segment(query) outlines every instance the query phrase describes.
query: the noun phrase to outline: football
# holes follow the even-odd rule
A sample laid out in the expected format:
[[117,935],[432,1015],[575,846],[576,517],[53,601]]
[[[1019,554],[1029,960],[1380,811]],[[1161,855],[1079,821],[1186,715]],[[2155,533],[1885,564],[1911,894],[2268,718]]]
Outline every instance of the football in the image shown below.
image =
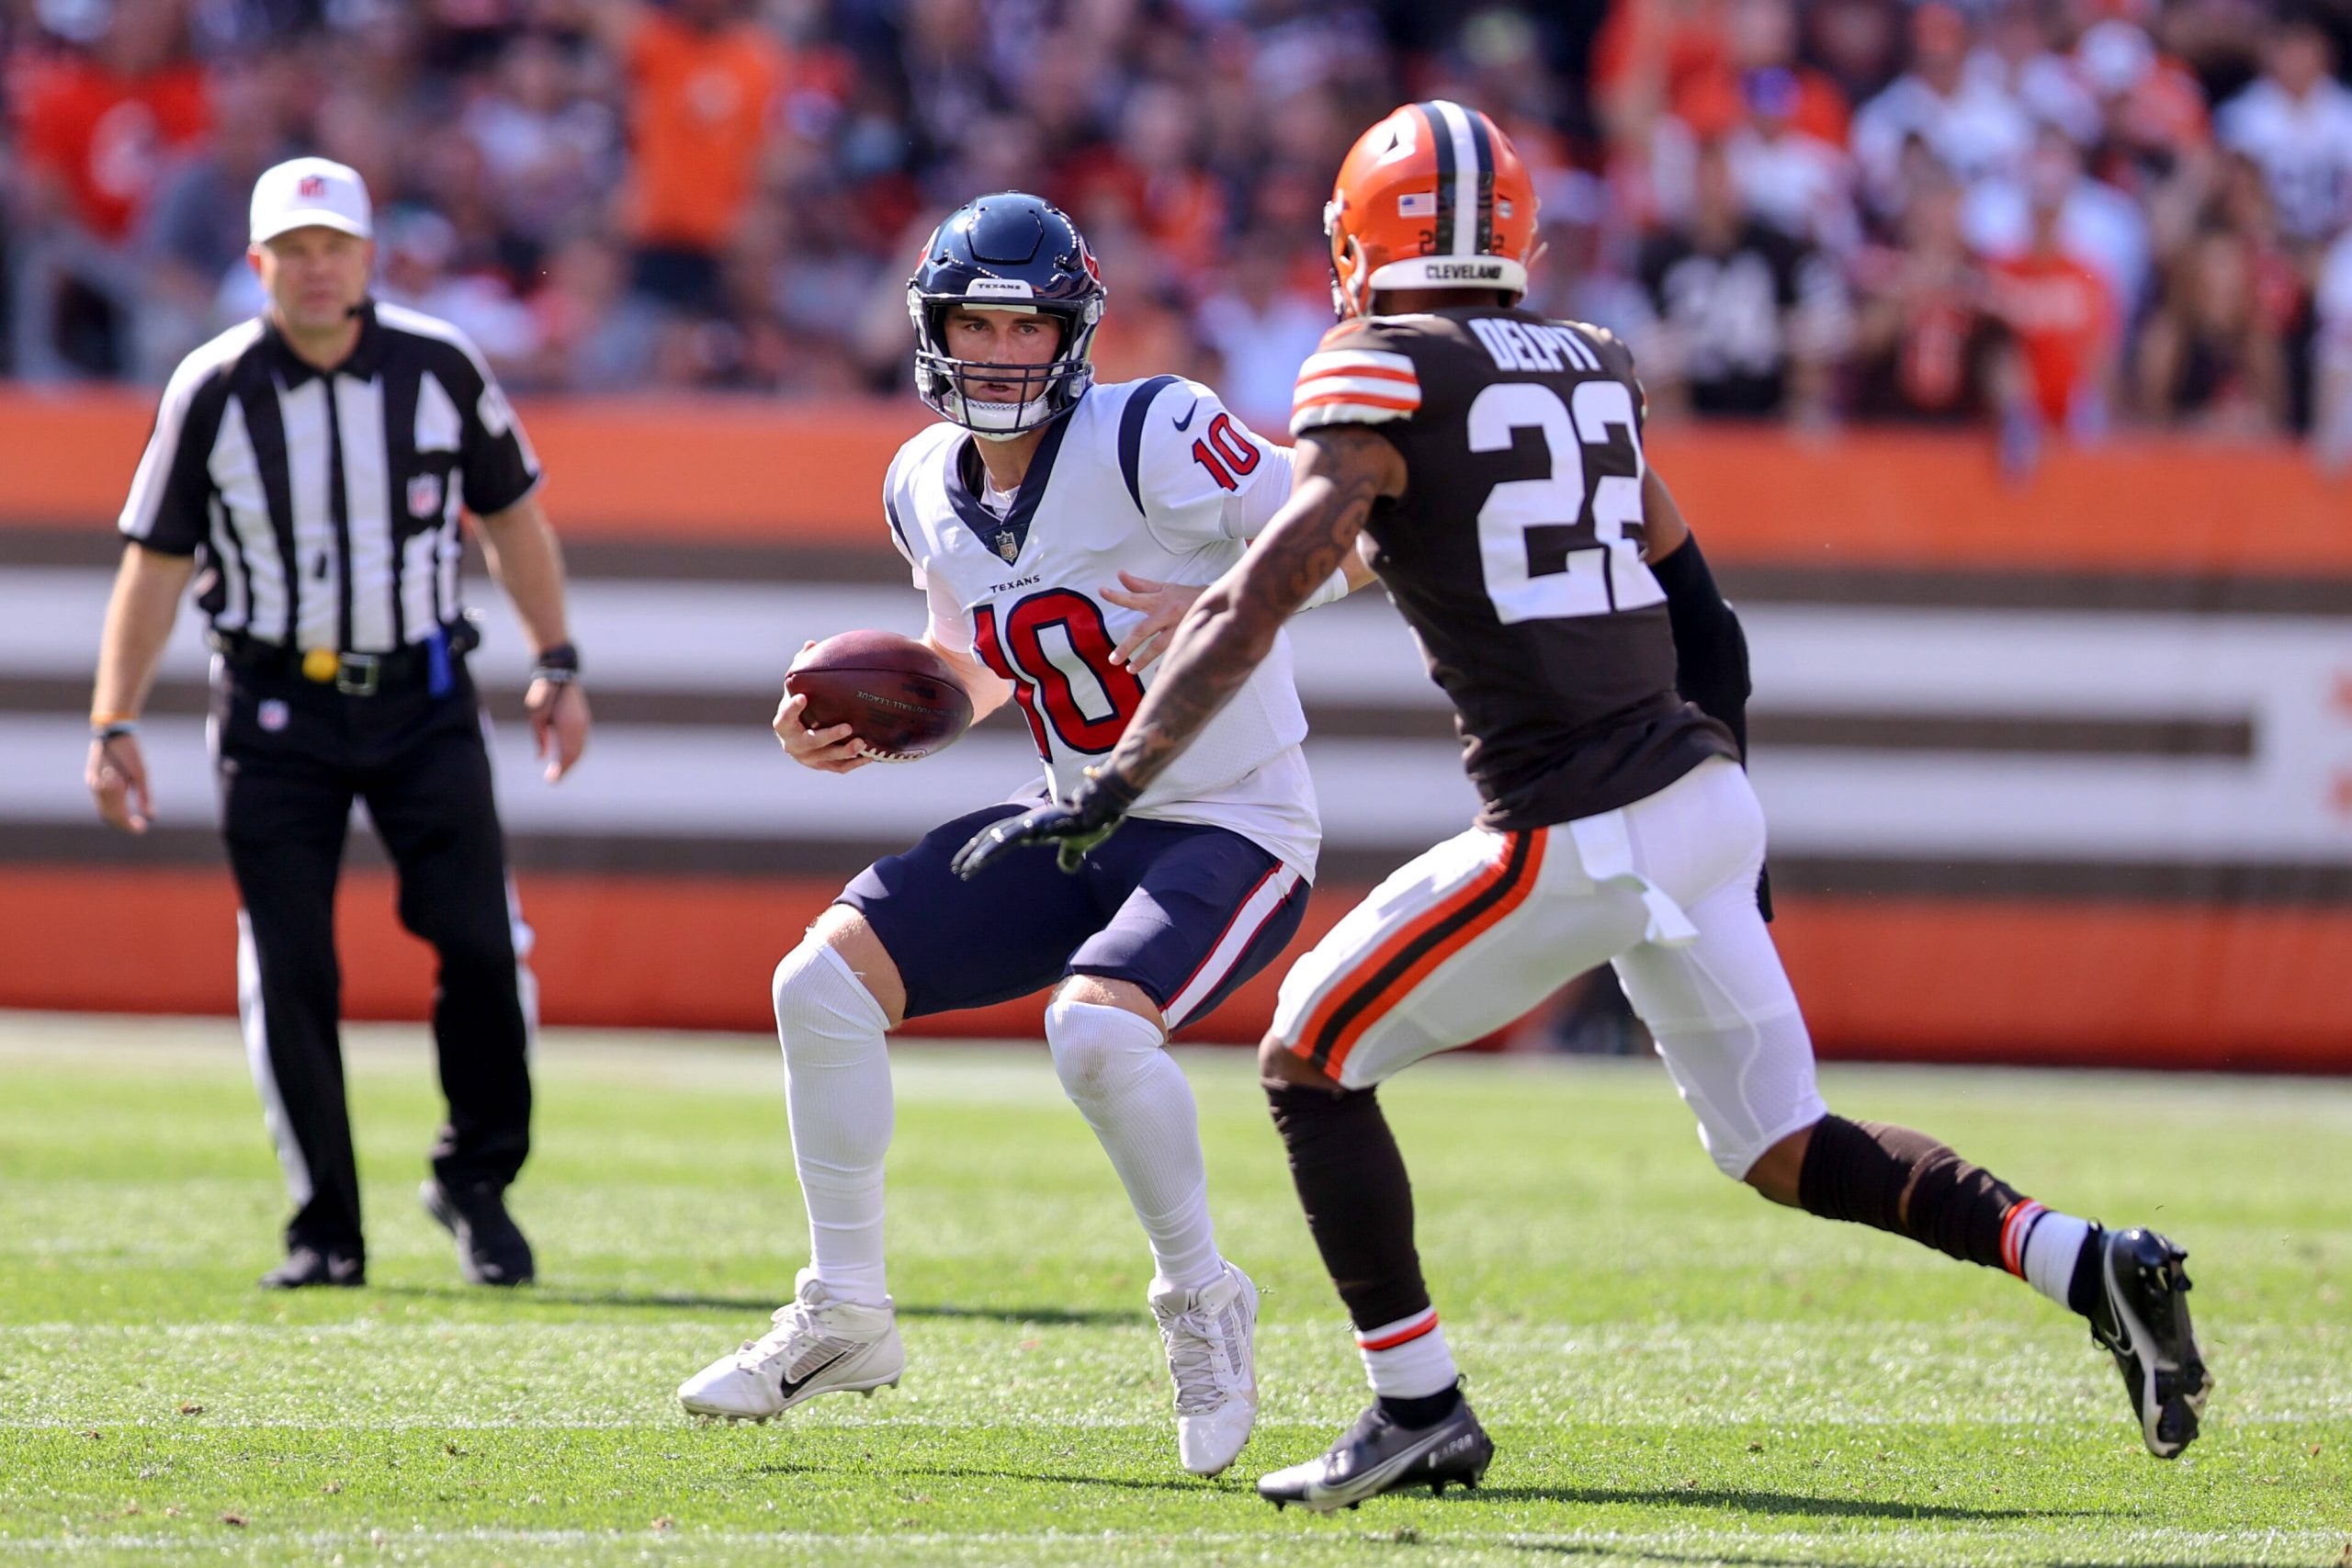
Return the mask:
[[917,640],[886,631],[862,630],[839,634],[811,647],[785,678],[786,691],[807,699],[801,720],[813,730],[847,723],[878,761],[911,761],[943,750],[964,732],[973,720],[971,700],[949,667],[936,653]]

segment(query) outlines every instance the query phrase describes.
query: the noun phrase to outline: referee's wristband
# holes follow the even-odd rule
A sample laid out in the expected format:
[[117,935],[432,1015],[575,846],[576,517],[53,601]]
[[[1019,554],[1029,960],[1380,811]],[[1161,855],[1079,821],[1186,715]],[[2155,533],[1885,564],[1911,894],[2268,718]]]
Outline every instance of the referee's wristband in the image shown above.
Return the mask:
[[580,658],[575,646],[567,642],[542,649],[536,657],[528,677],[534,682],[541,681],[556,685],[571,683],[579,679],[581,669]]

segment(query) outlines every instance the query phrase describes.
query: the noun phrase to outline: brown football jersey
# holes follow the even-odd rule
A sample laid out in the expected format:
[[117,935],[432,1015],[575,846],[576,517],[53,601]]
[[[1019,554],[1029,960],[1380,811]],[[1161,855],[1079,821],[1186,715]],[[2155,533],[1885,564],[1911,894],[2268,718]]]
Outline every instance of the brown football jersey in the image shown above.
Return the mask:
[[1509,831],[1611,811],[1658,791],[1711,756],[1736,757],[1733,737],[1676,693],[1676,656],[1663,592],[1643,559],[1643,398],[1628,350],[1602,328],[1548,321],[1530,311],[1488,306],[1350,321],[1333,330],[1300,371],[1292,425],[1295,436],[1336,424],[1364,424],[1394,442],[1408,465],[1405,494],[1375,503],[1368,521],[1375,570],[1417,636],[1432,678],[1454,703],[1467,771],[1485,800],[1480,824]]

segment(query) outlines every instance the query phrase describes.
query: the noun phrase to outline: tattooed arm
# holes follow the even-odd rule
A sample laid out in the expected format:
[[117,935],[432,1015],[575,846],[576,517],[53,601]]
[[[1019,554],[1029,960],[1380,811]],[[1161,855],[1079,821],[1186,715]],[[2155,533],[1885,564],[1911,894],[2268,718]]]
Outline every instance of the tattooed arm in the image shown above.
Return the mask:
[[1238,563],[1202,594],[1180,626],[1143,705],[1100,773],[1139,795],[1174,761],[1268,655],[1283,625],[1306,598],[1354,558],[1355,543],[1375,499],[1403,491],[1404,461],[1390,441],[1363,426],[1335,426],[1310,432],[1299,440],[1292,496]]
[[1144,703],[1114,750],[1067,804],[1053,803],[982,830],[957,855],[954,869],[967,879],[1019,844],[1059,845],[1063,870],[1075,870],[1086,852],[1109,835],[1128,807],[1171,764],[1265,658],[1284,621],[1350,558],[1374,501],[1403,494],[1407,473],[1402,457],[1388,440],[1365,427],[1339,425],[1312,430],[1299,439],[1292,496],[1238,563],[1201,595],[1178,628]]

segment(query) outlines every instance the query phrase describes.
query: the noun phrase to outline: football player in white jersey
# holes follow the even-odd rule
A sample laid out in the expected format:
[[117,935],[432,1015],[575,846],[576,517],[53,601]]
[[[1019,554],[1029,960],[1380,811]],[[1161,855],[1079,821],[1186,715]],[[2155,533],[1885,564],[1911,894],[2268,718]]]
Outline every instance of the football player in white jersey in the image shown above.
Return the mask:
[[[1216,1248],[1193,1096],[1164,1046],[1170,1031],[1204,1014],[1283,950],[1301,919],[1320,839],[1301,743],[1306,724],[1283,646],[1133,810],[1131,829],[1063,875],[1045,857],[1019,857],[969,883],[953,874],[952,857],[978,829],[1039,804],[1042,790],[960,817],[854,878],[775,974],[796,1164],[809,1212],[813,1258],[770,1333],[695,1375],[679,1392],[689,1412],[763,1420],[819,1393],[895,1385],[905,1362],[885,1279],[883,1167],[893,1115],[884,1036],[904,1020],[1053,990],[1046,1031],[1059,1079],[1108,1152],[1148,1236],[1156,1269],[1148,1295],[1175,1382],[1179,1458],[1195,1474],[1221,1472],[1245,1444],[1255,1419],[1255,1287]],[[1260,441],[1204,386],[1172,376],[1094,387],[1088,353],[1106,294],[1091,254],[1069,219],[1038,197],[1006,192],[962,207],[934,232],[910,287],[919,394],[944,418],[903,446],[884,482],[888,528],[930,606],[924,641],[957,671],[979,713],[1017,702],[1059,797],[1115,745],[1143,698],[1152,646],[1282,506],[1291,486],[1289,451]],[[795,761],[843,772],[873,761],[845,726],[810,731],[787,696],[775,727]],[[1353,563],[1315,602],[1340,596],[1371,571]]]

